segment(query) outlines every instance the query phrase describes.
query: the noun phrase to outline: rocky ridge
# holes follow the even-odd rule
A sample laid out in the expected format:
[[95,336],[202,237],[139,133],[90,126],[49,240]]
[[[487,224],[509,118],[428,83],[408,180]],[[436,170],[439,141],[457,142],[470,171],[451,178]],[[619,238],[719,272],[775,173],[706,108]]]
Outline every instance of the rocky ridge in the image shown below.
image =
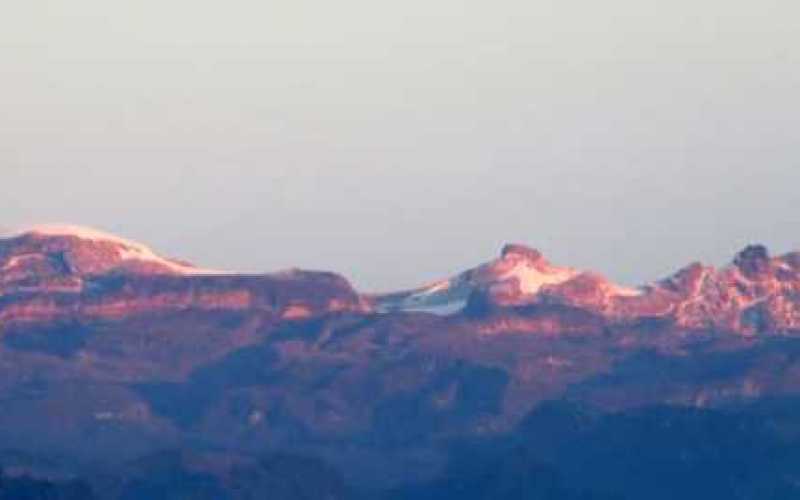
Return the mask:
[[36,228],[16,236],[0,240],[0,321],[50,321],[58,319],[79,318],[122,317],[150,312],[187,309],[214,310],[253,310],[266,311],[280,318],[302,318],[334,311],[367,311],[367,306],[344,278],[333,273],[295,270],[261,275],[246,275],[199,268],[184,262],[159,256],[148,247],[91,229],[71,227]]
[[737,254],[731,264],[720,269],[694,262],[665,279],[634,288],[618,285],[600,274],[552,264],[537,250],[518,244],[504,245],[500,257],[452,277],[412,290],[376,295],[360,295],[344,277],[331,273],[294,270],[280,273],[248,275],[199,268],[182,261],[162,257],[146,246],[91,229],[69,226],[45,226],[0,240],[0,321],[41,320],[69,317],[119,317],[155,310],[197,309],[265,310],[282,319],[299,319],[337,311],[368,312],[418,311],[469,317],[504,316],[517,318],[521,331],[539,328],[518,316],[533,316],[549,310],[548,330],[557,330],[571,322],[570,318],[558,318],[553,306],[594,315],[605,325],[628,325],[656,319],[686,330],[721,329],[747,335],[800,330],[800,251],[772,258],[765,247],[752,244]]
[[778,257],[770,257],[766,247],[751,245],[739,252],[731,264],[719,269],[698,263],[690,264],[666,279],[634,288],[618,285],[597,273],[552,265],[539,251],[520,245],[505,245],[499,258],[448,279],[409,291],[372,296],[371,300],[377,310],[390,311],[444,309],[448,306],[464,313],[477,315],[496,314],[523,309],[534,312],[545,306],[558,305],[598,315],[606,325],[626,325],[655,320],[665,321],[678,328],[695,330],[720,329],[748,335],[766,331],[781,332],[800,330],[800,253],[791,253]]

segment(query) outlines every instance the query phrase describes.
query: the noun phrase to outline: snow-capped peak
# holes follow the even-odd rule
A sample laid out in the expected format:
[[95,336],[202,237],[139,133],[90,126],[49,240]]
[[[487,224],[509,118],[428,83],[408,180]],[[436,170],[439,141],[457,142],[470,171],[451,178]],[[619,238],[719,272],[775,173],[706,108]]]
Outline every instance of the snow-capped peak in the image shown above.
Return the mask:
[[[581,271],[570,267],[562,267],[551,264],[538,250],[519,244],[508,244],[503,247],[500,257],[448,279],[440,280],[413,290],[375,296],[373,298],[379,309],[393,310],[397,309],[435,311],[454,311],[465,305],[474,292],[481,291],[494,295],[507,303],[523,304],[535,301],[545,291],[569,283],[585,274]],[[641,290],[620,286],[603,279],[605,295],[630,297],[641,295]]]
[[119,260],[125,262],[139,262],[156,266],[170,273],[189,275],[227,274],[227,272],[217,270],[200,268],[184,263],[162,257],[157,254],[150,248],[143,244],[126,239],[113,234],[89,227],[74,225],[59,225],[49,224],[47,225],[39,225],[24,229],[17,234],[17,236],[32,235],[43,237],[72,237],[87,241],[113,244],[116,248]]

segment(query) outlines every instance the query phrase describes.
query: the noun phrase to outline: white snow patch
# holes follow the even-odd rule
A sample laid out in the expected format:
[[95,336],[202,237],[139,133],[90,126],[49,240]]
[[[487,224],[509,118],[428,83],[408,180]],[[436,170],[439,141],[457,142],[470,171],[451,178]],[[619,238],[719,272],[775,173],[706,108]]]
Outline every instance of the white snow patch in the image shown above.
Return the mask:
[[[549,265],[536,265],[529,262],[520,262],[509,270],[501,274],[498,281],[506,281],[516,277],[519,281],[520,291],[526,295],[535,295],[545,286],[562,284],[573,279],[583,272],[569,267],[560,267]],[[605,288],[608,294],[612,296],[631,297],[641,296],[645,292],[640,288],[627,287],[606,281]]]
[[426,303],[412,304],[406,303],[398,310],[413,312],[424,312],[444,316],[453,314],[463,309],[467,305],[467,301],[463,299],[452,300],[452,301],[430,304]]
[[609,285],[609,290],[610,294],[614,296],[629,297],[635,297],[644,295],[645,291],[641,288],[627,287],[611,283]]
[[449,290],[451,286],[450,280],[441,280],[441,281],[434,283],[425,289],[425,290],[419,293],[422,295],[428,295],[444,291]]
[[554,267],[545,271],[541,270],[527,262],[521,262],[502,274],[499,278],[504,281],[513,278],[518,278],[520,289],[524,294],[531,295],[535,294],[544,286],[564,283],[578,275],[579,271],[569,268],[558,268]]
[[74,225],[66,225],[47,224],[35,226],[22,230],[20,234],[31,233],[48,236],[74,236],[86,240],[114,242],[123,245],[133,247],[144,247],[140,244],[120,237],[110,233],[105,232],[89,227]]

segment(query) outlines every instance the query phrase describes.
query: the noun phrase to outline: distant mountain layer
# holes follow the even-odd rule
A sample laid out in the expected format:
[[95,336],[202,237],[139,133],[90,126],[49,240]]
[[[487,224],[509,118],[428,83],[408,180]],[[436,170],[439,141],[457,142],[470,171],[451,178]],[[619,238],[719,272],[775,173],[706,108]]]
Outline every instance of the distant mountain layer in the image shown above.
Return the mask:
[[514,429],[546,401],[560,398],[605,414],[655,405],[728,408],[772,400],[791,400],[800,394],[800,253],[771,257],[763,246],[749,246],[721,269],[694,263],[663,280],[633,288],[617,285],[598,274],[550,264],[537,250],[508,244],[497,259],[418,289],[378,295],[358,292],[339,274],[296,270],[253,276],[200,268],[161,255],[143,245],[85,228],[44,226],[0,241],[0,466],[69,474],[102,461],[121,463],[175,448],[227,456],[225,468],[236,467],[228,452],[251,464],[269,450],[311,451],[341,470],[347,482],[365,488],[402,488],[402,483],[431,484],[447,467],[447,450],[454,440],[490,438]]
[[[413,290],[377,295],[359,295],[343,277],[330,273],[298,271],[252,276],[198,268],[182,261],[161,257],[146,246],[91,229],[67,226],[44,226],[0,241],[0,319],[8,321],[77,316],[122,316],[150,310],[171,310],[180,308],[262,310],[287,318],[308,317],[334,311],[388,312],[397,311],[422,311],[444,314],[504,313],[515,308],[559,305],[597,315],[605,324],[621,324],[658,319],[685,329],[722,329],[747,335],[770,331],[800,331],[800,251],[772,258],[763,246],[755,245],[743,249],[729,266],[718,269],[695,262],[664,280],[634,288],[616,285],[598,273],[553,265],[537,250],[514,244],[504,246],[501,257],[452,277]],[[560,320],[551,316],[556,330]]]

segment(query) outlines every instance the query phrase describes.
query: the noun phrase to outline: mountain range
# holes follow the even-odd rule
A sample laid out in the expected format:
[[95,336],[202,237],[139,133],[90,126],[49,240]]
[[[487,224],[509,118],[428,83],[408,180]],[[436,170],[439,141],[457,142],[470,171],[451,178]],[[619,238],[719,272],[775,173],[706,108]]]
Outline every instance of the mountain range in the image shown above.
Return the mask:
[[[229,486],[233,464],[278,464],[329,471],[325,466],[264,453],[300,453],[317,457],[342,473],[342,480],[329,480],[341,492],[346,484],[358,490],[423,498],[422,484],[430,495],[453,466],[452,444],[464,440],[495,440],[578,432],[595,433],[609,423],[602,416],[636,414],[658,406],[724,413],[769,404],[782,409],[800,393],[800,251],[774,257],[761,245],[747,246],[721,269],[695,262],[661,280],[636,287],[618,285],[598,273],[553,265],[537,250],[516,244],[505,245],[497,258],[456,275],[410,290],[379,294],[357,291],[344,276],[329,272],[291,270],[265,274],[244,274],[199,268],[181,260],[163,257],[144,245],[84,227],[43,225],[0,240],[0,463],[8,470],[53,477],[88,477],[101,488],[109,474],[136,478],[146,456],[163,463],[165,450],[182,450],[169,456],[170,467],[193,467]],[[771,429],[781,428],[785,439],[799,426],[770,412]],[[107,488],[119,498],[138,487],[124,482]],[[518,460],[494,457],[491,462],[519,466]],[[540,417],[555,401],[558,417]],[[537,465],[533,476],[551,477]]]
[[[661,281],[633,288],[617,285],[598,273],[553,265],[539,251],[519,244],[504,245],[500,257],[457,275],[412,290],[382,294],[361,294],[342,275],[294,270],[264,275],[246,275],[196,267],[183,261],[161,257],[146,246],[88,228],[64,226],[43,226],[0,241],[0,296],[4,301],[0,318],[9,321],[30,321],[69,317],[105,317],[124,316],[143,311],[190,309],[268,311],[283,319],[298,319],[340,311],[360,312],[366,314],[419,311],[443,315],[501,315],[526,308],[531,312],[554,305],[593,315],[605,325],[622,325],[657,319],[686,330],[721,329],[744,335],[772,332],[788,333],[800,329],[800,251],[772,258],[764,246],[750,245],[737,254],[731,264],[720,269],[694,262]],[[570,322],[566,317],[553,319],[553,330]]]

